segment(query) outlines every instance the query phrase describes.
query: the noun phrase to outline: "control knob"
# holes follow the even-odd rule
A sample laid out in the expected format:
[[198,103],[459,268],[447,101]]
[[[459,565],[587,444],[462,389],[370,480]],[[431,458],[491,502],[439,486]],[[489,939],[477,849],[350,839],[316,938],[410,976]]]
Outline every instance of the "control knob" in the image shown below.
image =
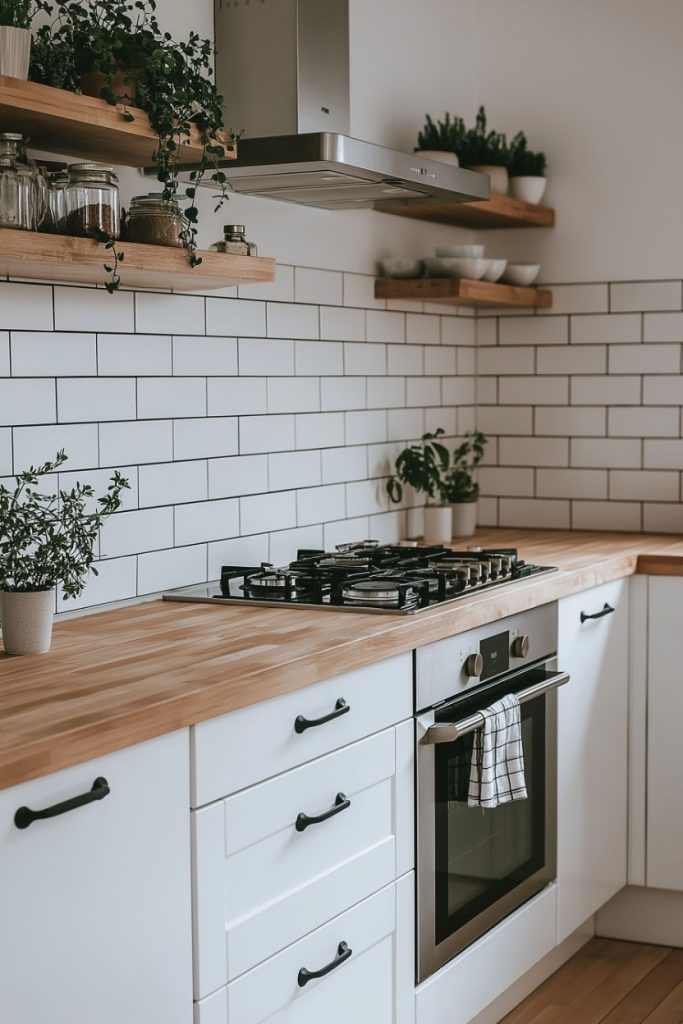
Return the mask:
[[514,639],[512,646],[512,653],[515,658],[527,658],[529,651],[529,639],[528,635],[520,635]]
[[465,663],[465,672],[470,677],[480,677],[483,671],[484,665],[483,656],[478,651],[477,653],[473,653],[468,656]]

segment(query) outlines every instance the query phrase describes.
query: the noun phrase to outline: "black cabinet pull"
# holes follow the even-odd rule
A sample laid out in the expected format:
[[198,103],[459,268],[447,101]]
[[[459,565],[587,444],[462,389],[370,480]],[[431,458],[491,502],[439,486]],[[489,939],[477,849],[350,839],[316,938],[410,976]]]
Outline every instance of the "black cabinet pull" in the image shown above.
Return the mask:
[[334,806],[327,811],[317,816],[310,816],[302,812],[298,814],[295,825],[297,831],[302,832],[311,825],[323,822],[331,818],[345,810],[351,806],[351,801],[343,793],[339,792],[336,796]]
[[44,809],[36,811],[24,806],[20,807],[16,812],[14,818],[14,824],[19,829],[25,829],[35,821],[55,817],[95,801],[101,800],[110,793],[110,788],[106,779],[102,777],[96,778],[90,791]]
[[294,727],[296,733],[300,734],[304,732],[308,729],[322,725],[339,717],[349,712],[352,709],[342,697],[336,701],[335,710],[327,715],[317,719],[308,719],[301,715],[297,716],[295,720]]
[[306,968],[300,968],[297,979],[299,987],[304,987],[309,981],[323,977],[338,967],[352,956],[352,950],[345,941],[341,941],[338,946],[337,954],[334,960],[322,968],[317,971],[311,971]]
[[612,607],[606,602],[603,609],[597,613],[589,614],[582,611],[580,615],[580,621],[583,623],[588,620],[598,619],[615,612],[615,608]]

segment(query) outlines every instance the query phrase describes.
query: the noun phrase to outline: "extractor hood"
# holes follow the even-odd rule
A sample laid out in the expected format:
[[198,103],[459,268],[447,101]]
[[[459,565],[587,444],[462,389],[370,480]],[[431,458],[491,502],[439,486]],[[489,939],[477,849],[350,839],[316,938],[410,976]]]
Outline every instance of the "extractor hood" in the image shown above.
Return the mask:
[[244,129],[236,161],[226,161],[221,165],[234,192],[327,209],[359,208],[395,202],[455,202],[488,199],[490,192],[487,176],[352,138],[349,133],[349,0],[215,0],[216,84],[226,99],[231,126]]

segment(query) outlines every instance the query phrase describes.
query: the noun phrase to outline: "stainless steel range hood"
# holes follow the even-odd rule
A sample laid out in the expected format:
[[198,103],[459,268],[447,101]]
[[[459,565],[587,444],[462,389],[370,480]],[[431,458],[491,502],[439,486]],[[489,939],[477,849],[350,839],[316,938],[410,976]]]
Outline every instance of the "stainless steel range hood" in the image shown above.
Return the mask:
[[225,161],[223,168],[235,192],[327,209],[371,207],[380,202],[453,202],[487,199],[490,193],[487,176],[352,138],[349,133],[349,35],[348,0],[215,0],[215,28],[217,55],[216,82],[226,101],[232,126],[244,129],[236,161]]

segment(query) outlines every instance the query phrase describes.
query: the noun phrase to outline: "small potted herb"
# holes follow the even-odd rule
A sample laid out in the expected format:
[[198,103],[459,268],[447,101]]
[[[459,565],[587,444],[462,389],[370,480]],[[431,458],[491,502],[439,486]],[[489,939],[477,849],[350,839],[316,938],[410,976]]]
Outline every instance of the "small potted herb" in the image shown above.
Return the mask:
[[519,132],[513,139],[510,145],[509,175],[510,179],[510,194],[515,198],[531,204],[538,204],[543,197],[546,186],[546,155],[542,152],[534,152],[528,149],[527,140],[523,132]]
[[31,32],[31,25],[33,18],[39,11],[50,12],[51,8],[44,0],[0,0],[0,75],[13,77],[24,80],[28,79],[32,37]]
[[483,459],[487,438],[481,431],[471,431],[464,435],[463,441],[454,451],[453,460],[446,479],[444,493],[452,508],[453,530],[453,537],[470,536],[476,531],[479,490],[479,486],[473,475]]
[[68,459],[62,449],[53,460],[16,475],[13,489],[0,485],[0,616],[5,653],[17,655],[46,653],[50,648],[56,586],[61,585],[64,599],[81,595],[89,572],[97,574],[94,564],[94,548],[104,519],[121,506],[121,491],[130,484],[116,471],[106,494],[96,499],[93,511],[93,486],[77,483],[73,489],[46,495],[39,489],[42,477],[56,472]]
[[475,127],[467,131],[462,139],[458,149],[460,163],[467,168],[490,175],[492,191],[505,195],[508,190],[508,173],[509,149],[505,135],[494,131],[487,131],[487,119],[484,106],[480,106],[476,119]]
[[429,114],[426,115],[426,123],[418,135],[416,151],[426,158],[459,166],[459,161],[457,153],[466,132],[465,122],[459,117],[452,117],[447,111],[443,122],[439,120],[435,123]]
[[452,512],[446,496],[446,478],[451,458],[448,449],[436,439],[445,433],[441,427],[434,432],[423,434],[420,444],[412,445],[401,452],[395,461],[395,472],[387,482],[386,489],[392,502],[398,503],[403,500],[405,486],[410,486],[418,493],[427,496],[424,511],[424,542],[429,545],[449,542],[452,535]]

